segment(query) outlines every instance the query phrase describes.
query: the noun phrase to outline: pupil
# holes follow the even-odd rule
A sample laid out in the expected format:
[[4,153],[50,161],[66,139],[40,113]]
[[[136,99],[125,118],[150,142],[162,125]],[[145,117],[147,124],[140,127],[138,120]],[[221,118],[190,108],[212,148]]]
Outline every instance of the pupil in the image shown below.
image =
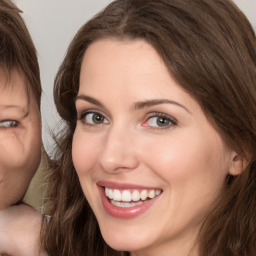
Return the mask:
[[14,121],[10,121],[9,125],[10,123],[10,127],[16,127],[16,122]]
[[157,121],[157,124],[160,126],[164,126],[169,124],[169,122],[166,118],[160,117],[159,117]]
[[97,114],[95,114],[93,120],[94,118],[94,122],[97,123],[101,123],[102,121],[102,116]]

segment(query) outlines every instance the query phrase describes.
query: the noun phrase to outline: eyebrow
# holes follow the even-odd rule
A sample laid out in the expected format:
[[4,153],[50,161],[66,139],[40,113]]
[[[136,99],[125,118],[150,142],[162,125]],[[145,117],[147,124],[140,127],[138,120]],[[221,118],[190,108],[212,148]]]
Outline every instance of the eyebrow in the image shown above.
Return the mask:
[[91,103],[98,106],[103,108],[106,109],[104,105],[105,104],[103,104],[99,101],[94,98],[93,98],[89,96],[85,95],[81,94],[83,95],[78,95],[75,100],[75,101],[79,100],[83,100]]
[[153,100],[147,100],[139,102],[136,102],[133,106],[133,107],[135,110],[139,109],[146,108],[157,105],[164,104],[172,104],[182,108],[187,111],[187,112],[191,114],[191,113],[186,107],[179,103],[178,102],[166,99],[155,99]]
[[17,109],[23,113],[24,113],[24,117],[26,117],[29,113],[28,109],[18,105],[4,105],[0,104],[0,109],[6,110],[11,109]]
[[[151,100],[148,100],[137,102],[133,104],[132,109],[137,110],[154,106],[162,104],[170,104],[175,105],[182,108],[186,111],[191,114],[191,113],[186,107],[179,103],[178,102],[166,99],[155,99]],[[106,109],[106,107],[101,102],[94,98],[86,95],[78,95],[76,98],[76,100],[84,100],[98,106],[103,108]]]

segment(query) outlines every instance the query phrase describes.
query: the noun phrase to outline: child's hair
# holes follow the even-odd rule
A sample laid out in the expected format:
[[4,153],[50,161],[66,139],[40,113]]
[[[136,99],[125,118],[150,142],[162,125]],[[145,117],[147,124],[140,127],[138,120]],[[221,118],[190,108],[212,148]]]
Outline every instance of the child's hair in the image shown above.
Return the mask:
[[101,236],[97,222],[83,193],[72,161],[71,152],[73,134],[76,126],[77,116],[75,105],[75,101],[79,88],[79,79],[82,60],[85,52],[90,44],[103,38],[113,38],[121,40],[142,39],[154,47],[179,85],[191,95],[200,105],[206,115],[218,131],[225,142],[248,162],[247,166],[241,175],[227,178],[227,185],[218,201],[206,219],[198,238],[201,256],[254,256],[256,249],[256,134],[256,40],[252,27],[242,12],[230,0],[118,0],[113,2],[105,9],[84,25],[78,32],[69,46],[66,56],[56,76],[54,92],[56,107],[65,124],[65,128],[59,136],[57,153],[55,166],[49,170],[48,191],[46,198],[45,212],[50,215],[49,225],[45,222],[42,229],[43,245],[50,256],[57,255],[99,255],[124,255],[120,252],[114,252],[106,244]]
[[36,50],[30,35],[24,21],[20,15],[21,11],[9,0],[1,0],[0,3],[0,72],[1,80],[4,75],[6,79],[10,79],[12,73],[15,69],[19,72],[24,75],[27,81],[27,86],[28,92],[32,92],[35,97],[38,104],[38,108],[40,109],[41,87],[39,65],[38,63]]

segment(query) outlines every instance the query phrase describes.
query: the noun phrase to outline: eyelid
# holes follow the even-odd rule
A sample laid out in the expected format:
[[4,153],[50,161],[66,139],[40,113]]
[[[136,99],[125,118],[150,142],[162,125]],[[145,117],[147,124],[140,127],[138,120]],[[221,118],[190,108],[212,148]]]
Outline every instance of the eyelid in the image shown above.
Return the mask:
[[[99,113],[104,116],[107,117],[105,116],[111,117],[111,114],[110,114],[105,106],[96,100],[93,99],[93,98],[82,95],[78,96],[77,96],[75,104],[76,109],[77,113],[80,113],[88,111],[91,112],[95,112]],[[83,98],[88,98],[92,100],[83,100]],[[95,101],[97,102],[94,102]]]
[[[85,110],[80,112],[82,113],[78,114],[77,120],[81,121],[84,125],[91,126],[97,126],[103,124],[109,123],[109,121],[103,113],[100,112],[102,111],[95,110],[89,109],[91,110]],[[85,119],[88,114],[94,114],[98,115],[97,114],[101,116],[106,120],[107,120],[107,122],[103,121],[102,123],[94,123],[86,122]]]
[[100,111],[95,109],[89,109],[87,110],[77,111],[77,120],[81,120],[83,119],[85,115],[90,114],[90,113],[102,115],[103,117],[107,119],[104,114]]
[[4,120],[1,120],[0,123],[0,128],[6,129],[11,128],[15,128],[19,126],[20,124],[20,122],[16,120],[8,119]]
[[178,123],[177,119],[165,113],[159,112],[152,112],[154,113],[150,113],[146,119],[146,120],[143,124],[147,122],[152,118],[155,117],[157,118],[162,117],[168,119],[170,122],[170,124],[165,126],[157,126],[143,125],[149,127],[153,129],[167,129],[171,127],[176,126]]

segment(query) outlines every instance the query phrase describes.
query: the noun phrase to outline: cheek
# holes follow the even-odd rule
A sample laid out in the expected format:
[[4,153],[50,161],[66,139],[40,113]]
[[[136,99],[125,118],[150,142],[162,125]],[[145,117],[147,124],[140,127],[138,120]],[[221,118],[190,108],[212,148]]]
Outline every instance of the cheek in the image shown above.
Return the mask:
[[1,168],[8,170],[13,170],[13,171],[17,169],[18,171],[25,170],[30,176],[30,173],[34,173],[37,169],[40,162],[41,154],[41,133],[40,126],[37,126],[32,129],[28,129],[28,130],[10,133],[3,135],[2,133],[0,140],[0,162]]
[[85,175],[87,175],[90,170],[94,165],[96,162],[98,157],[98,153],[100,145],[95,140],[91,140],[89,136],[87,136],[82,132],[77,129],[76,129],[73,137],[72,148],[72,158],[74,166],[79,177],[80,178]]
[[[38,157],[33,151],[33,154],[28,154],[28,152],[24,152],[24,147],[20,142],[15,136],[11,136],[7,139],[1,140],[0,151],[0,196],[2,199],[0,203],[0,208],[5,208],[12,204],[13,204],[20,200],[24,195],[28,187],[30,182],[39,162]],[[36,163],[31,165],[31,161],[34,162],[37,157]]]
[[24,152],[24,145],[23,141],[21,141],[18,135],[13,133],[8,133],[10,134],[1,135],[0,140],[0,160],[1,166],[4,170],[4,168],[8,169],[13,168],[18,168],[23,166],[27,157],[27,152]]
[[188,208],[191,216],[197,216],[201,218],[202,214],[209,209],[219,196],[223,187],[227,173],[229,154],[219,143],[203,140],[195,137],[177,140],[172,139],[171,141],[165,140],[155,144],[155,146],[144,150],[144,162],[146,158],[151,170],[152,170],[164,181],[163,185],[169,202],[169,211],[174,212],[175,218],[179,219],[181,223],[187,220],[186,212]]
[[35,123],[31,128],[30,132],[27,133],[30,134],[26,140],[26,147],[25,151],[27,152],[27,169],[28,169],[32,171],[38,170],[37,169],[40,163],[41,157],[42,138],[41,135],[41,123],[39,119],[36,126]]
[[225,147],[221,144],[220,139],[203,139],[200,135],[196,136],[196,131],[193,136],[178,136],[170,139],[166,138],[154,143],[154,147],[148,147],[143,149],[144,161],[147,162],[151,169],[153,170],[166,181],[173,184],[193,180],[198,180],[198,184],[203,180],[211,181],[213,178],[217,183],[224,179],[227,173],[229,162],[229,153],[225,151]]
[[80,184],[84,194],[92,208],[95,203],[95,194],[93,188],[92,190],[93,184],[94,167],[97,161],[99,155],[100,143],[97,143],[97,139],[95,140],[90,137],[85,135],[85,133],[76,130],[73,137],[72,148],[72,158],[74,166],[80,182]]
[[40,119],[39,121],[32,124],[34,125],[30,127],[26,127],[26,129],[14,130],[5,131],[1,130],[0,135],[0,180],[8,190],[7,194],[10,188],[14,197],[20,197],[16,199],[19,200],[26,190],[31,180],[39,165],[41,157],[41,134]]

